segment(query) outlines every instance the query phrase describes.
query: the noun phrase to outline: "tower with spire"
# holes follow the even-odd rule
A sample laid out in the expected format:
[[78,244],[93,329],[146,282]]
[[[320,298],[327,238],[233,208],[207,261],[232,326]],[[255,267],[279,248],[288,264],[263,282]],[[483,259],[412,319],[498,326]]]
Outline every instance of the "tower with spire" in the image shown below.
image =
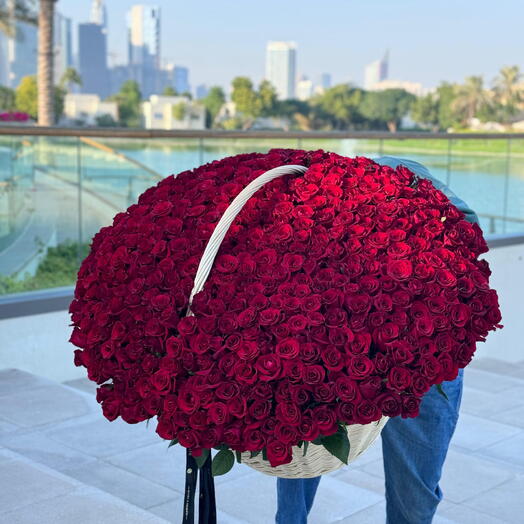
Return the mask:
[[91,13],[90,18],[90,22],[101,26],[105,29],[107,29],[107,14],[106,7],[103,0],[93,0],[91,7]]

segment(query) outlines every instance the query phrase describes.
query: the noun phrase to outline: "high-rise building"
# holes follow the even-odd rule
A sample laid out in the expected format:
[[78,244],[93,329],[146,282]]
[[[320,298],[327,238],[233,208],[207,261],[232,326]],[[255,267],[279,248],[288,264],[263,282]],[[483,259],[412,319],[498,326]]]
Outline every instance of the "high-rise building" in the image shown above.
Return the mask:
[[143,97],[147,97],[159,91],[162,80],[160,70],[161,59],[160,50],[160,19],[161,15],[160,8],[156,6],[140,5],[134,5],[128,13],[128,59],[131,77],[139,83]]
[[57,12],[55,12],[54,29],[54,80],[55,84],[59,83],[62,76],[68,67],[73,66],[72,47],[72,28],[71,19],[64,16]]
[[383,58],[375,61],[367,65],[365,69],[364,82],[364,88],[369,90],[374,88],[374,85],[387,79],[389,72],[389,51],[386,52]]
[[91,12],[90,21],[95,24],[102,26],[103,28],[107,30],[107,13],[105,5],[103,0],[93,0],[91,8]]
[[183,93],[190,92],[189,75],[189,68],[180,66],[175,66],[173,69],[173,84],[175,89],[177,93],[181,94]]
[[22,78],[26,76],[35,75],[37,71],[37,46],[38,34],[36,26],[23,22],[16,22],[14,36],[6,39],[7,61],[7,85],[12,88],[16,88],[19,84]]
[[293,42],[282,42],[272,41],[267,43],[266,54],[266,73],[265,78],[275,87],[279,99],[290,99],[295,97],[296,67],[296,44]]
[[95,23],[83,23],[78,26],[79,30],[78,37],[78,54],[79,72],[82,79],[81,93],[96,94],[102,99],[108,96],[110,92],[110,88],[109,75],[107,65],[107,48],[106,33],[103,26]]
[[303,76],[297,83],[296,92],[296,97],[300,100],[304,101],[310,99],[313,94],[313,82],[307,76]]
[[209,91],[209,90],[206,84],[201,84],[196,87],[195,91],[196,99],[199,100],[204,98],[208,95]]
[[327,73],[323,73],[321,76],[320,81],[320,86],[325,90],[331,88],[332,84],[332,79],[331,74]]

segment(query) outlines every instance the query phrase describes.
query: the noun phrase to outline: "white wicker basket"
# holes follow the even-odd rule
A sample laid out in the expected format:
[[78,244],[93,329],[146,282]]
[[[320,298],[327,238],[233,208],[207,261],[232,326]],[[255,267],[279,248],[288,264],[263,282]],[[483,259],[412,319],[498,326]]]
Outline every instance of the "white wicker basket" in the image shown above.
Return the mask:
[[[286,165],[269,170],[258,177],[242,190],[232,202],[222,216],[209,240],[201,260],[195,277],[194,286],[189,299],[190,306],[194,295],[202,290],[210,272],[214,260],[222,242],[232,222],[251,196],[265,184],[278,177],[291,174],[302,174],[308,169],[304,166],[296,165]],[[263,460],[262,453],[250,459],[250,452],[242,453],[241,460],[251,467],[265,474],[287,478],[309,478],[328,473],[342,467],[344,463],[327,451],[323,446],[310,443],[305,456],[303,456],[303,449],[297,446],[293,448],[293,458],[290,463],[271,468],[268,461]],[[376,439],[387,421],[389,417],[382,417],[379,421],[364,425],[355,424],[347,427],[348,436],[350,444],[349,464],[362,454]],[[189,308],[188,315],[193,315]]]

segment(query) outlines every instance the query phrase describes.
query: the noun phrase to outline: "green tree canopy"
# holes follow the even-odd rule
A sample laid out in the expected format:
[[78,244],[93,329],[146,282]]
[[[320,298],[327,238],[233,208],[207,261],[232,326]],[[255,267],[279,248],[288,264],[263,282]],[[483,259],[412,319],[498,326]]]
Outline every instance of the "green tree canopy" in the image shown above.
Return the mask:
[[222,88],[218,86],[212,86],[209,91],[206,97],[202,98],[202,102],[206,110],[206,123],[207,127],[212,127],[216,117],[221,108],[226,100],[224,92]]
[[466,78],[465,83],[457,87],[456,96],[453,102],[452,107],[456,117],[462,124],[466,125],[471,118],[475,117],[480,108],[484,105],[491,103],[488,92],[484,89],[483,80],[481,76],[471,76]]
[[259,107],[257,101],[257,95],[253,88],[253,83],[248,77],[235,77],[232,82],[232,91],[231,100],[235,103],[237,111],[248,117],[257,117],[259,114]]
[[[36,75],[29,76],[23,77],[15,92],[15,105],[17,110],[29,114],[33,119],[38,120],[38,87]],[[65,89],[55,85],[53,92],[54,102],[54,113],[55,121],[58,121],[62,117],[64,106]]]
[[366,93],[362,106],[362,114],[367,118],[373,121],[387,125],[388,129],[392,132],[396,131],[401,120],[409,111],[415,100],[415,96],[402,89],[388,89],[381,91],[372,91]]
[[141,123],[141,93],[137,81],[129,80],[122,84],[119,92],[109,98],[109,99],[117,102],[119,114],[119,124],[125,127],[140,127]]
[[364,91],[359,88],[354,87],[347,84],[341,84],[331,88],[311,99],[311,103],[313,122],[315,128],[333,129],[344,130],[357,128],[364,120],[360,109],[363,99]]
[[263,116],[271,116],[275,115],[275,111],[277,106],[277,94],[276,90],[268,80],[264,80],[260,83],[256,99],[257,109],[257,113]]
[[174,87],[170,86],[166,86],[163,91],[162,94],[162,95],[167,96],[177,96],[178,94]]
[[67,67],[61,77],[59,82],[59,86],[67,91],[70,91],[72,85],[82,86],[82,80],[80,75],[76,69],[72,67]]
[[11,88],[0,86],[0,111],[12,111],[16,108],[15,99],[15,91]]
[[179,102],[172,107],[172,114],[174,119],[179,121],[184,120],[185,116],[186,118],[187,110],[186,103],[182,102]]
[[439,98],[437,93],[430,93],[428,94],[417,98],[413,104],[411,111],[411,116],[415,122],[424,126],[429,126],[433,131],[437,131],[439,128]]
[[15,92],[15,97],[16,109],[22,112],[29,114],[32,118],[36,120],[38,115],[38,90],[36,76],[32,75],[30,76],[26,76],[22,78],[20,83]]
[[522,75],[518,66],[513,66],[509,67],[503,67],[495,81],[494,93],[496,103],[500,105],[500,118],[503,123],[509,123],[518,112],[520,104],[524,101],[524,90],[521,83]]

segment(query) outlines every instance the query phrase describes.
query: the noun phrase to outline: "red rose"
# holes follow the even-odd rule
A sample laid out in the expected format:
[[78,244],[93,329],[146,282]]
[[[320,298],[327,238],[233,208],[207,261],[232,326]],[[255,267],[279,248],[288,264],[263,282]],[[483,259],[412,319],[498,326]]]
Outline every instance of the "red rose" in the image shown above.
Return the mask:
[[390,260],[387,266],[387,273],[393,280],[398,281],[402,281],[408,279],[411,275],[413,271],[412,261],[405,259],[400,259],[398,260]]
[[277,440],[272,440],[267,442],[266,451],[267,449],[267,457],[270,464],[273,467],[289,463],[292,459],[292,452],[290,444],[284,444]]

